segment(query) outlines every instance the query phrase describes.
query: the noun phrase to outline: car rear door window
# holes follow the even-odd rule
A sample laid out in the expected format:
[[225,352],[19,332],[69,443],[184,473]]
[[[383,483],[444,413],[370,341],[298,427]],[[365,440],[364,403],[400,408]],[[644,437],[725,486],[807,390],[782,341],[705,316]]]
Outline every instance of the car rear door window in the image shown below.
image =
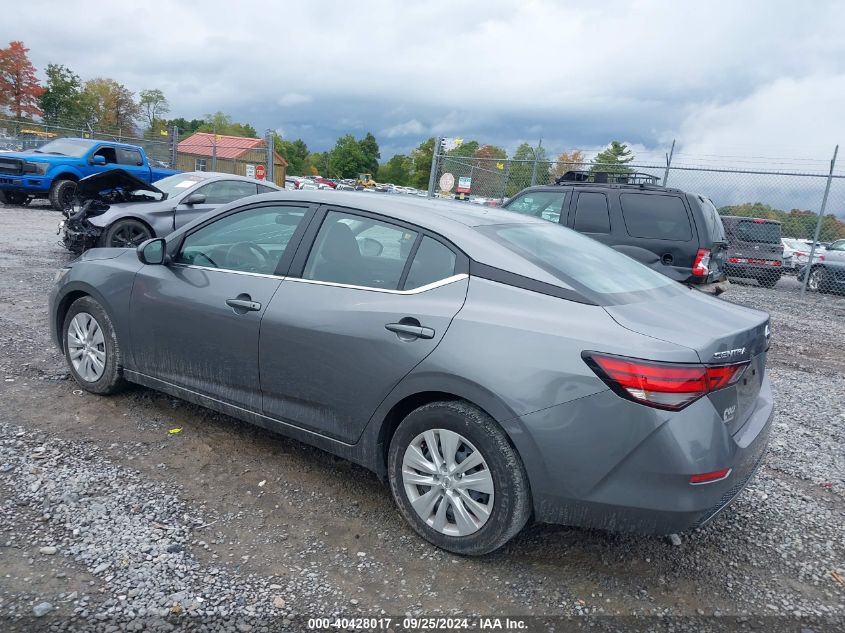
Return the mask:
[[676,196],[640,193],[620,194],[621,207],[628,234],[634,237],[663,240],[678,241],[689,241],[692,236],[688,213],[682,199]]
[[452,276],[455,272],[456,262],[456,256],[452,250],[437,240],[427,236],[423,238],[412,262],[403,288],[407,290],[421,287]]
[[174,263],[227,270],[265,274],[274,274],[291,238],[305,216],[307,208],[275,205],[249,209],[228,215],[202,227],[186,236]]
[[227,180],[219,180],[200,187],[193,193],[205,195],[206,198],[205,203],[218,205],[227,204],[236,200],[249,196],[256,195],[257,189],[255,184],[247,181]]
[[118,163],[123,165],[140,166],[144,165],[141,156],[140,151],[126,148],[117,148],[116,150]]
[[303,279],[380,289],[397,289],[411,250],[418,234],[402,227],[367,217],[333,211],[328,213],[317,235],[303,272]]
[[555,222],[559,222],[561,213],[566,196],[566,191],[531,191],[519,196],[505,206],[508,211],[509,211],[540,218]]
[[578,196],[573,228],[578,232],[591,233],[610,233],[610,222],[607,198],[605,194],[596,192],[581,192]]

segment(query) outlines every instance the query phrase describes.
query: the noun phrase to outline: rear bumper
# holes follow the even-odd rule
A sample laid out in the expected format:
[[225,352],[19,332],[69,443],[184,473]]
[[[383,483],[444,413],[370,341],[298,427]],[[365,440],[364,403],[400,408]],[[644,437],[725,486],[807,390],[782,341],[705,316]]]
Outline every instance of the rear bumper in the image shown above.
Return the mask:
[[[755,407],[743,425],[732,434],[708,398],[702,398],[680,412],[659,411],[627,401],[608,391],[526,416],[521,419],[540,459],[525,459],[535,503],[535,516],[540,521],[584,527],[658,534],[681,532],[704,525],[730,504],[748,484],[764,458],[774,411],[770,384],[766,378],[763,382]],[[729,477],[705,485],[690,485],[690,475],[716,471],[731,467]],[[519,450],[521,439],[513,438]]]
[[783,266],[764,266],[754,265],[730,264],[725,266],[727,275],[736,277],[751,278],[766,277],[770,278],[775,277],[781,277],[783,270]]

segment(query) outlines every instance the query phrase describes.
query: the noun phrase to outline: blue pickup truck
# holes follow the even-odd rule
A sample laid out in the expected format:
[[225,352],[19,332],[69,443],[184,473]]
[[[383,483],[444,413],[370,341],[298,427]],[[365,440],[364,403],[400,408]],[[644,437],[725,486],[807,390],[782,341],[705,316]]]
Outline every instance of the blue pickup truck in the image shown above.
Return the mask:
[[120,168],[148,184],[179,172],[152,166],[143,149],[134,145],[79,138],[61,138],[49,142],[36,149],[13,153],[6,152],[0,153],[0,190],[8,204],[24,205],[34,198],[47,198],[56,210],[64,210],[72,203],[76,184],[82,178],[111,169]]

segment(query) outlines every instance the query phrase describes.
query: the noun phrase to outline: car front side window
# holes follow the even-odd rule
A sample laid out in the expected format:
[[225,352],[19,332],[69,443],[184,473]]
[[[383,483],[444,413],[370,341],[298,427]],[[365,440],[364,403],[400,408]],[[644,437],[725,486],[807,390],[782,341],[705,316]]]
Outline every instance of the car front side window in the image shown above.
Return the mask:
[[506,206],[506,210],[518,213],[548,220],[552,222],[559,222],[562,208],[563,208],[567,192],[563,191],[533,191],[518,197],[511,202]]
[[274,274],[291,238],[305,216],[307,208],[274,205],[249,209],[228,215],[202,227],[186,237],[175,259],[174,263],[242,272],[265,274]]

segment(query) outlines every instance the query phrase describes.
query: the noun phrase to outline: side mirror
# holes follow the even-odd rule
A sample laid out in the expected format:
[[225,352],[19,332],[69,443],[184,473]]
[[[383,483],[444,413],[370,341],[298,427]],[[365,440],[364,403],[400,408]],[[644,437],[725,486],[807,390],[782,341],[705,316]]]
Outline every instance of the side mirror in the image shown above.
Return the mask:
[[147,265],[160,265],[164,263],[166,256],[166,251],[165,247],[166,243],[164,238],[152,238],[143,242],[137,247],[136,251],[139,261]]
[[92,159],[92,163],[93,165],[102,166],[106,165],[106,160],[104,156],[100,155],[95,155]]
[[182,202],[182,204],[192,206],[190,205],[204,204],[206,201],[206,195],[199,193],[195,193],[186,197]]

